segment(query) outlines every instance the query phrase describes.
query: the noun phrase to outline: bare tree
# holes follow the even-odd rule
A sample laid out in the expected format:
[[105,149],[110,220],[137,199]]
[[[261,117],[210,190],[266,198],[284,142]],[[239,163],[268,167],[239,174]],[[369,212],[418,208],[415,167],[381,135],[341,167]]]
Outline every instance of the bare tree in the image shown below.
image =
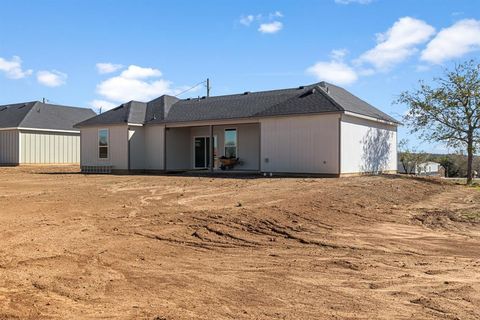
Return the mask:
[[410,107],[404,119],[411,128],[411,132],[419,132],[421,137],[427,140],[441,141],[452,147],[467,151],[467,184],[471,184],[473,180],[473,161],[474,155],[480,143],[480,64],[472,60],[456,65],[453,70],[445,70],[444,76],[433,80],[437,86],[433,87],[420,80],[420,87],[413,91],[404,91],[396,102],[406,104]]

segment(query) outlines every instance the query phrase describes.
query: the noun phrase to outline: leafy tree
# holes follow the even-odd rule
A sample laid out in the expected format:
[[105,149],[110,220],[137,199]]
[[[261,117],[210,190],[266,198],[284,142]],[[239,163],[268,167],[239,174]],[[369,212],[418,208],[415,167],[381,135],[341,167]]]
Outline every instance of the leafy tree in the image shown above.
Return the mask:
[[474,155],[480,143],[480,65],[473,60],[458,65],[452,70],[445,70],[444,76],[434,79],[435,88],[420,80],[418,90],[402,92],[397,102],[409,105],[409,109],[404,119],[414,133],[420,133],[421,137],[427,140],[441,141],[452,147],[467,151],[467,184],[471,184],[473,180],[473,163]]
[[423,152],[419,152],[414,148],[410,149],[408,146],[408,140],[402,139],[399,143],[399,160],[406,174],[415,174],[417,169],[420,164],[428,160],[428,155]]

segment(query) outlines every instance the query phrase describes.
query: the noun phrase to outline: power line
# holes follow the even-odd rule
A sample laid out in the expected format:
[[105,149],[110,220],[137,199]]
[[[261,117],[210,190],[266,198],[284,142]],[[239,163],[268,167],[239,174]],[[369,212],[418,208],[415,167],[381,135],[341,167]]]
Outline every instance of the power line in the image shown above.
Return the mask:
[[202,81],[187,89],[181,92],[174,96],[177,97],[189,91],[190,91],[203,84],[206,84],[207,86],[207,95],[208,97],[210,92],[211,86],[210,88],[210,83],[209,79]]

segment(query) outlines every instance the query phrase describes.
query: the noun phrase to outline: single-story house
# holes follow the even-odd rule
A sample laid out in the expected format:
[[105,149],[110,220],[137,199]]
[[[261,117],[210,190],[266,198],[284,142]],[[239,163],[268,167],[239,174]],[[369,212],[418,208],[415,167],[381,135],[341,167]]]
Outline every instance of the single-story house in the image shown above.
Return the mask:
[[96,113],[89,109],[48,104],[37,101],[0,106],[0,165],[41,164],[80,164],[80,131],[72,126],[91,117]]
[[81,132],[81,167],[84,172],[123,171],[153,171],[218,170],[232,167],[236,171],[247,171],[263,173],[319,174],[332,176],[397,171],[397,131],[398,121],[340,87],[324,82],[294,88],[257,92],[247,92],[230,95],[183,99],[165,95],[146,103],[132,101],[75,125]]
[[[414,172],[415,175],[424,176],[430,176],[445,177],[445,169],[440,163],[432,161],[427,161],[417,164],[414,168],[410,167],[412,168],[411,172],[415,171]],[[407,173],[402,163],[398,163],[398,172],[403,173]]]
[[417,175],[430,176],[441,176],[445,177],[445,170],[441,164],[437,162],[430,161],[426,161],[428,162],[420,163],[417,167],[416,173]]

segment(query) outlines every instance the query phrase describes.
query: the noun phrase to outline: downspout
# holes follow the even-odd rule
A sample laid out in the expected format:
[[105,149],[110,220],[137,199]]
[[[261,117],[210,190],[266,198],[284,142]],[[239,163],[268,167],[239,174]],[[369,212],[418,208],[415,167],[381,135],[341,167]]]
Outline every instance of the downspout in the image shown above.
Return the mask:
[[262,146],[261,139],[262,135],[261,131],[262,127],[261,128],[262,124],[260,121],[258,124],[259,135],[258,133],[258,162],[258,170],[260,174],[262,171]]

